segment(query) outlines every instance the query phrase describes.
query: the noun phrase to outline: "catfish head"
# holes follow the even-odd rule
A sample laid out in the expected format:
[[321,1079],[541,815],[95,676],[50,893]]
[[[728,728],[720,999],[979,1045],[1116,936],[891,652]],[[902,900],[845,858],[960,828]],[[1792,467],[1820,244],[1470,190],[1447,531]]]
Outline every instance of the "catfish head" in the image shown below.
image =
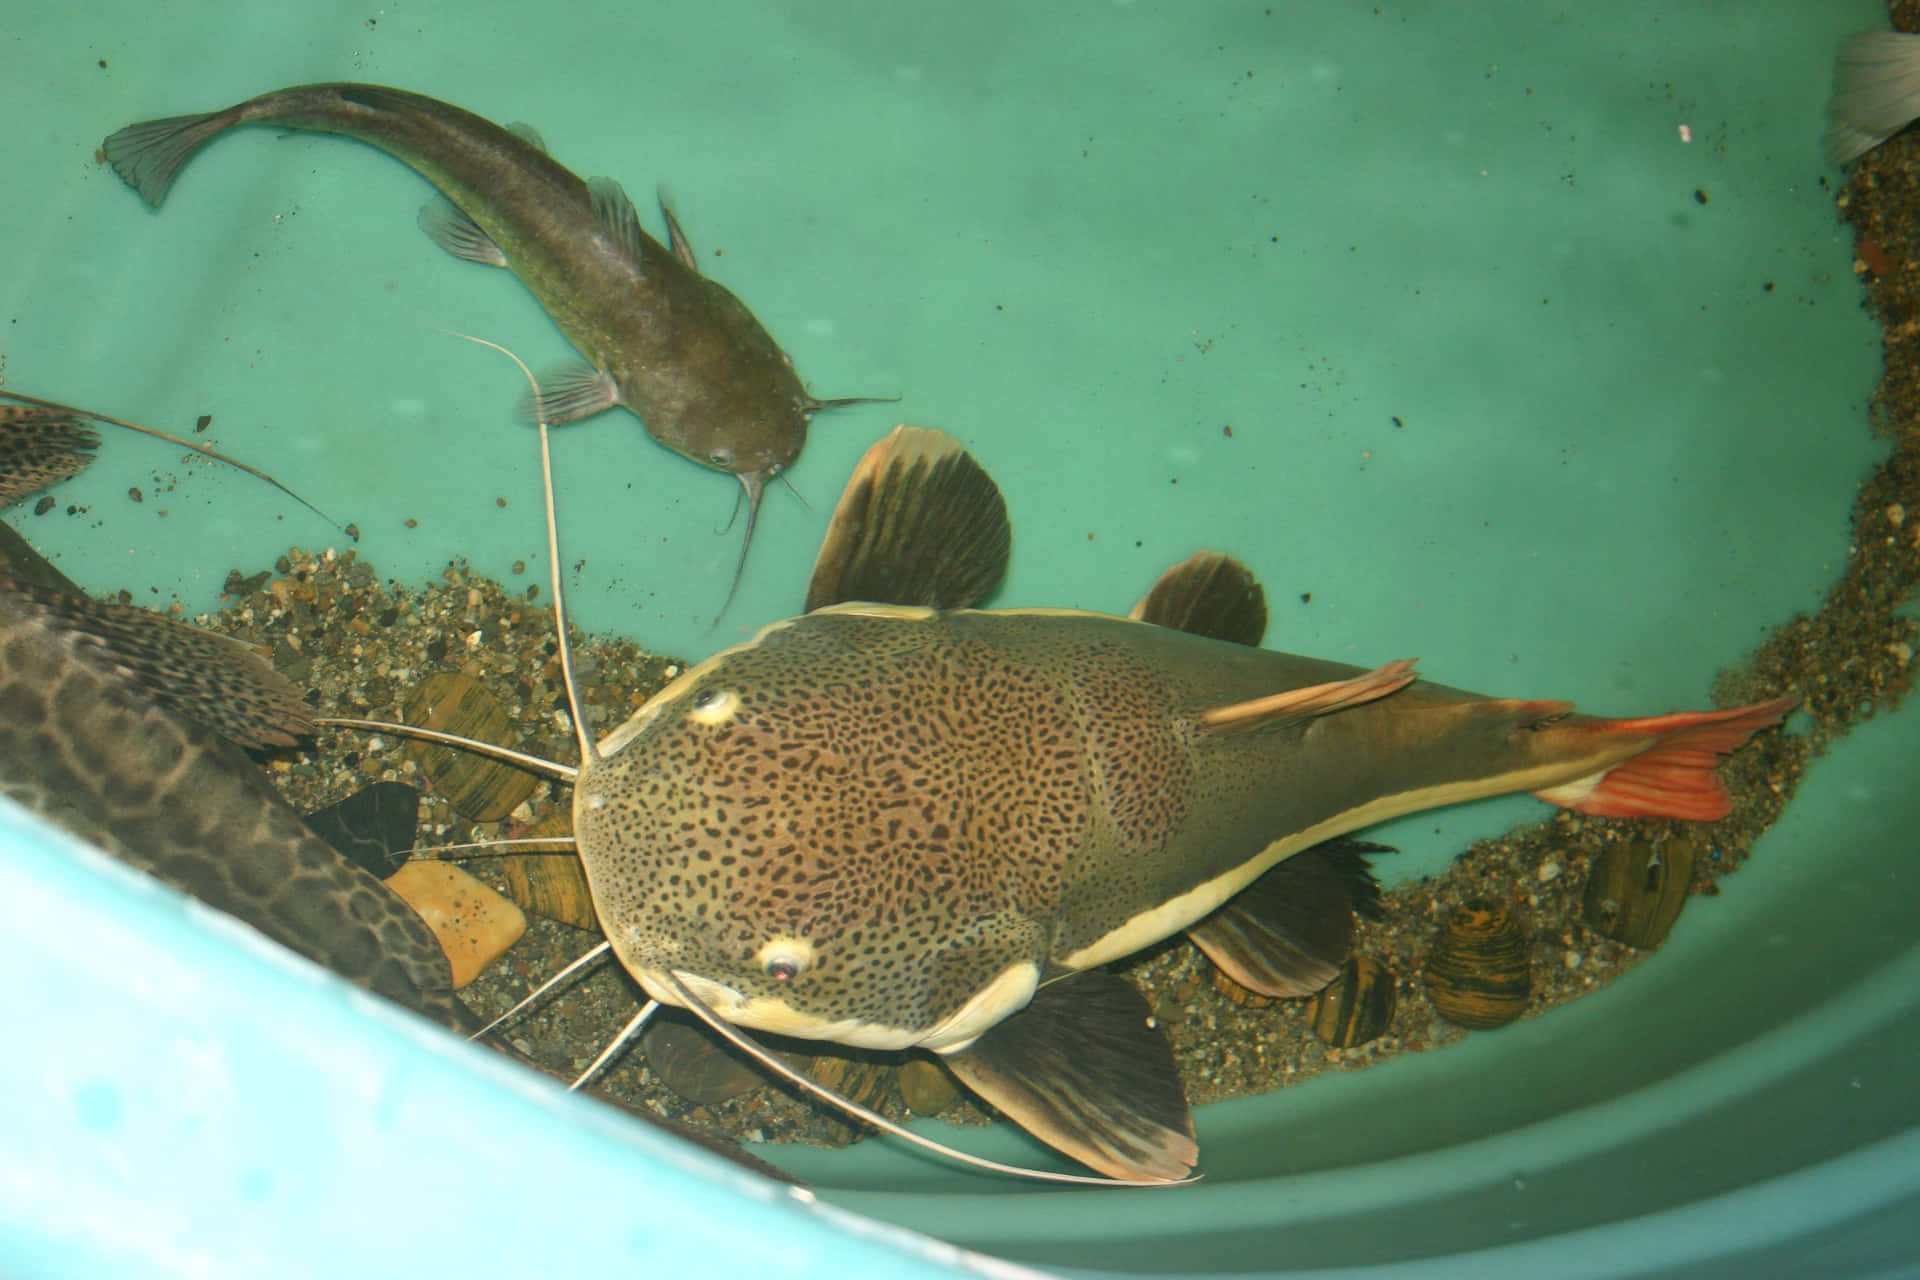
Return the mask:
[[863,608],[783,621],[681,675],[605,741],[578,777],[574,801],[576,839],[605,932],[622,963],[658,1001],[682,1005],[674,977],[721,1018],[766,1032],[870,1048],[957,1051],[1030,1000],[1046,965],[1047,939],[1037,908],[1052,896],[1047,878],[995,853],[1008,824],[1032,819],[1018,795],[980,787],[970,749],[1008,775],[1005,754],[979,718],[1001,713],[992,698],[958,708],[942,704],[956,662],[928,610]]

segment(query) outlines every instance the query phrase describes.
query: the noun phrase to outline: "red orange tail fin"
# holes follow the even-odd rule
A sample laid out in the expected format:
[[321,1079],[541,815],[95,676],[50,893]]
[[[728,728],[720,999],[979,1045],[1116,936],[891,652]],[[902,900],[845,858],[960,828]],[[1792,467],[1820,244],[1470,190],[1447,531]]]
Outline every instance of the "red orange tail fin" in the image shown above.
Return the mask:
[[1664,817],[1709,822],[1726,816],[1732,800],[1716,768],[1720,758],[1741,746],[1754,733],[1777,723],[1800,702],[1792,696],[1736,708],[1633,719],[1595,721],[1582,730],[1610,736],[1651,736],[1654,740],[1645,749],[1603,771],[1535,794],[1541,799],[1582,813],[1606,817]]

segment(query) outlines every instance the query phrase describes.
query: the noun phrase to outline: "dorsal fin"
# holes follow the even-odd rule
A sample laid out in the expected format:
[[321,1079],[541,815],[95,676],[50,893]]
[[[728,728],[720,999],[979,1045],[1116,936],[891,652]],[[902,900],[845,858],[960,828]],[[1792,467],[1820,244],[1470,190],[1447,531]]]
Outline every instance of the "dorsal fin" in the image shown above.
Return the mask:
[[1394,661],[1358,676],[1290,690],[1249,701],[1212,708],[1196,716],[1202,729],[1217,730],[1274,726],[1321,716],[1388,696],[1418,679],[1412,659]]
[[1285,998],[1312,995],[1336,977],[1351,951],[1355,914],[1376,916],[1380,893],[1364,855],[1392,851],[1386,846],[1339,837],[1312,847],[1277,864],[1214,913],[1186,930],[1189,937],[1223,973],[1241,986],[1263,995]]
[[76,656],[122,679],[168,709],[246,747],[290,746],[315,732],[310,713],[297,691],[249,646],[238,640],[193,628],[143,609],[109,604],[0,577],[0,607],[21,617],[35,617],[71,647]]
[[647,239],[640,225],[635,206],[617,181],[606,177],[594,177],[587,184],[594,220],[613,242],[629,255],[631,262],[636,266],[644,262]]
[[22,404],[0,404],[0,508],[9,505],[31,494],[74,475],[91,463],[100,437],[64,409]]
[[1111,1177],[1179,1181],[1188,1177],[1198,1155],[1189,1111],[1171,1048],[1141,993],[1120,977],[1095,968],[1040,988],[1027,1007],[993,1025],[966,1049],[942,1055],[942,1061],[968,1086],[1029,1132],[1090,1167]]
[[951,609],[975,606],[999,584],[1010,556],[1011,530],[1002,496],[993,480],[956,440],[940,432],[902,425],[870,448],[855,469],[831,519],[810,580],[804,610],[850,601]]
[[1132,619],[1211,638],[1258,648],[1268,623],[1264,591],[1252,572],[1237,560],[1222,553],[1203,550],[1165,571],[1129,614]]

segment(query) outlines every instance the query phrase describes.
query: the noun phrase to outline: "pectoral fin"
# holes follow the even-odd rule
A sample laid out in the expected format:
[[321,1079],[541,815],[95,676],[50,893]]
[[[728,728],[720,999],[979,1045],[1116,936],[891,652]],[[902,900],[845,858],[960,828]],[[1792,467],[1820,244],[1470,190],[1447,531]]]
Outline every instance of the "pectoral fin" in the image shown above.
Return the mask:
[[943,1055],[943,1061],[963,1083],[1040,1140],[1108,1176],[1176,1181],[1188,1177],[1198,1155],[1186,1101],[1167,1040],[1152,1021],[1146,1001],[1130,983],[1099,969],[1067,977],[1041,988],[1027,1008],[993,1026],[964,1050]]
[[79,596],[0,577],[0,608],[21,616],[36,617],[71,648],[77,657],[123,680],[127,687],[245,747],[290,746],[314,733],[310,712],[297,691],[249,646],[238,640],[193,628],[143,609],[101,603]]
[[955,439],[935,431],[901,425],[867,451],[855,470],[834,512],[814,567],[805,602],[806,611],[848,601],[953,609],[974,606],[997,586],[1007,567],[1012,533],[1002,496],[991,478]]
[[383,880],[397,871],[406,861],[415,841],[420,792],[402,782],[375,782],[334,804],[308,814],[303,820],[316,836],[356,865]]
[[522,403],[522,414],[532,420],[555,426],[587,418],[611,408],[618,403],[618,388],[610,374],[586,364],[576,364],[543,375],[539,381],[539,391],[530,403]]
[[65,410],[30,405],[0,405],[0,508],[76,474],[90,464],[100,437]]
[[438,196],[421,208],[417,221],[420,228],[442,249],[459,259],[495,267],[508,267],[507,256],[492,239],[463,211],[444,196]]
[[1264,592],[1254,575],[1241,562],[1221,553],[1203,550],[1167,570],[1128,615],[1133,619],[1210,638],[1257,647],[1263,639],[1268,620]]
[[1337,977],[1351,950],[1355,913],[1371,915],[1378,910],[1379,890],[1363,855],[1389,851],[1389,847],[1341,837],[1316,845],[1276,865],[1221,908],[1187,930],[1188,937],[1235,983],[1259,994],[1284,998],[1312,995]]
[[1310,719],[1386,697],[1418,679],[1412,659],[1395,661],[1350,679],[1299,688],[1242,703],[1224,705],[1201,712],[1197,718],[1201,728],[1215,730],[1275,726]]

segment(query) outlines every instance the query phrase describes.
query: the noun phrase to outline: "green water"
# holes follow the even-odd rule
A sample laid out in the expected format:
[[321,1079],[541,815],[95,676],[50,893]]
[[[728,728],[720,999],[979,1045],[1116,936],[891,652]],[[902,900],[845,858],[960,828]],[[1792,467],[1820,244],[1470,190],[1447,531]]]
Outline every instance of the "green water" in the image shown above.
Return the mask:
[[[713,630],[740,531],[720,536],[735,486],[660,449],[618,410],[559,433],[563,552],[581,621],[696,657],[794,609],[828,510],[859,451],[900,419],[964,438],[1004,487],[1017,529],[1013,571],[998,601],[1124,610],[1166,565],[1205,545],[1241,555],[1270,587],[1272,646],[1370,665],[1412,655],[1440,682],[1629,716],[1704,704],[1711,677],[1793,612],[1813,609],[1844,558],[1853,489],[1879,451],[1864,423],[1879,356],[1817,153],[1831,50],[1838,36],[1882,20],[1873,1],[1726,4],[980,3],[950,6],[724,2],[569,10],[487,2],[338,5],[98,3],[81,19],[45,7],[13,15],[0,40],[0,103],[13,125],[1,212],[0,348],[6,385],[182,432],[209,412],[215,441],[366,532],[360,550],[387,575],[418,582],[458,554],[493,576],[545,575],[532,437],[512,416],[520,379],[501,357],[437,332],[454,327],[509,345],[539,369],[571,355],[513,278],[445,257],[413,225],[427,185],[370,147],[247,129],[210,145],[156,215],[92,158],[105,134],[136,119],[215,108],[274,87],[326,78],[389,82],[540,129],[563,164],[621,179],[646,211],[656,184],[668,190],[708,269],[753,307],[817,396],[899,395],[902,401],[822,415],[787,492],[771,493],[740,598]],[[177,449],[111,436],[101,463],[60,495],[89,510],[19,521],[83,583],[208,608],[228,568],[261,568],[285,545],[345,545],[325,524],[247,479],[178,460]],[[1404,822],[1387,831],[1409,875],[1541,808],[1524,798]]]

